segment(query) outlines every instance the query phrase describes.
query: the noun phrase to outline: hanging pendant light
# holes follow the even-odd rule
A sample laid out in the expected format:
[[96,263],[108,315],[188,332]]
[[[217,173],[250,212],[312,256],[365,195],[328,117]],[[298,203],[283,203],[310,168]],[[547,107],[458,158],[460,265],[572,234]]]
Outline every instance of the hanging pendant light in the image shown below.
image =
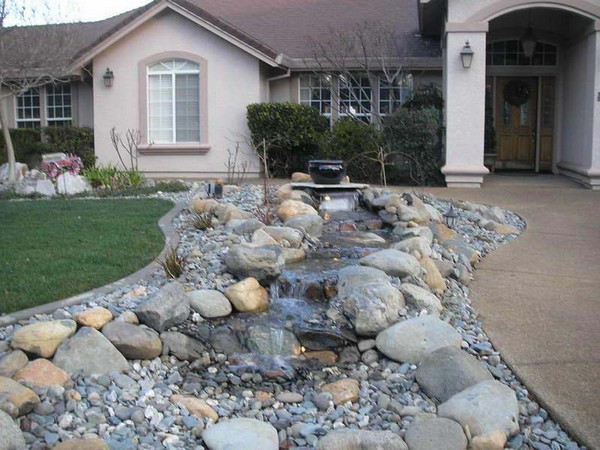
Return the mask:
[[531,21],[531,8],[529,11],[529,25],[527,30],[520,40],[523,50],[524,55],[528,58],[532,58],[535,52],[536,47],[538,41],[533,32]]

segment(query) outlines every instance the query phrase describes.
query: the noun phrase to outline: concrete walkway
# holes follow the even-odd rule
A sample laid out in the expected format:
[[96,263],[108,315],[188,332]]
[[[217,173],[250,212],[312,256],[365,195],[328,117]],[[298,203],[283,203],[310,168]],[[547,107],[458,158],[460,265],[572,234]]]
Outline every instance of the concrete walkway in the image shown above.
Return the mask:
[[473,302],[493,343],[530,391],[573,436],[590,449],[600,449],[600,192],[587,191],[563,177],[547,175],[533,176],[497,175],[487,176],[483,189],[430,189],[436,196],[497,205],[516,212],[527,221],[527,229],[522,236],[492,253],[479,264],[471,287]]

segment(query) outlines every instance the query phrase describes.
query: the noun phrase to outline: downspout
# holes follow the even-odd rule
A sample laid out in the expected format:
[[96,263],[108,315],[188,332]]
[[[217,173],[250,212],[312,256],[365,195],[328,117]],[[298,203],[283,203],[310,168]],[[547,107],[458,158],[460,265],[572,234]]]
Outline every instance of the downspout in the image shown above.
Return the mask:
[[267,103],[269,103],[271,99],[270,96],[270,86],[272,81],[275,81],[291,77],[291,68],[288,68],[285,74],[276,76],[269,78],[267,78],[267,92],[266,90]]

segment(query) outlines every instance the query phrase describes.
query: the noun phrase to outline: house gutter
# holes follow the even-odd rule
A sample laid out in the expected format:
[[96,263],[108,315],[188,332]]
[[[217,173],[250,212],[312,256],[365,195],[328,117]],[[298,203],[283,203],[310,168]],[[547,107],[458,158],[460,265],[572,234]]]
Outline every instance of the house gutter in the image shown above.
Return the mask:
[[291,68],[288,68],[285,74],[267,78],[267,90],[266,92],[267,102],[270,102],[270,90],[271,82],[283,79],[290,78],[291,76]]

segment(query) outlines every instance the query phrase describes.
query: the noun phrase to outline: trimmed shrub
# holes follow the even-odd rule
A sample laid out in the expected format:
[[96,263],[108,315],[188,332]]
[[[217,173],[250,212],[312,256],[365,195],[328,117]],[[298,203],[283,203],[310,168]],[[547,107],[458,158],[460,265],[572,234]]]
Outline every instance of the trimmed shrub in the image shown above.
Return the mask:
[[322,115],[315,109],[309,106],[289,103],[262,103],[249,105],[247,109],[248,124],[254,146],[259,147],[265,142],[268,150],[268,165],[271,176],[288,177],[293,171],[307,171],[307,162],[317,154],[320,142],[329,130],[329,119]]
[[421,85],[416,87],[411,97],[404,105],[405,108],[415,110],[426,108],[435,108],[441,113],[444,107],[444,101],[442,93],[435,84],[430,84],[426,85]]

